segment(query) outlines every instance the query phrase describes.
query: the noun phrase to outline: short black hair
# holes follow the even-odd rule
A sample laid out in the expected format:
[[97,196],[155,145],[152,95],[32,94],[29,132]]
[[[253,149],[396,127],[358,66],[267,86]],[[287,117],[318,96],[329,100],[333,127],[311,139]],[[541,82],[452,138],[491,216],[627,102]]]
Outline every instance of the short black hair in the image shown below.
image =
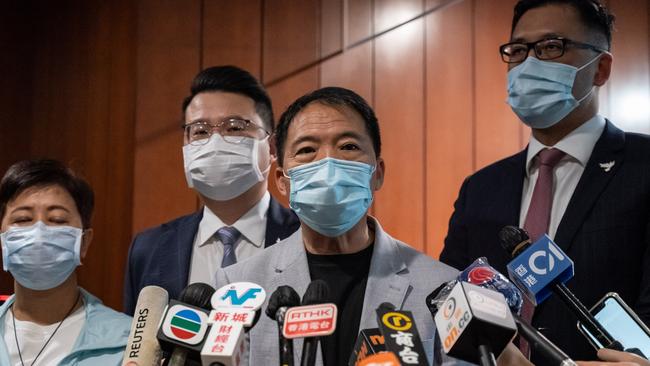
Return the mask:
[[529,10],[551,4],[562,4],[569,5],[577,10],[583,22],[588,28],[601,34],[605,37],[607,44],[607,50],[611,49],[612,34],[615,17],[599,0],[521,0],[515,5],[511,33],[513,32],[521,17]]
[[229,92],[243,95],[250,98],[254,101],[256,112],[262,120],[265,128],[270,134],[273,130],[274,125],[272,105],[271,100],[262,84],[252,75],[248,72],[235,66],[215,66],[207,68],[198,73],[192,81],[190,88],[190,95],[183,100],[182,107],[183,114],[192,100],[197,94],[204,92]]
[[94,194],[92,189],[86,181],[62,163],[56,160],[48,159],[34,159],[21,161],[14,164],[9,168],[0,182],[0,221],[5,217],[7,204],[27,189],[35,187],[44,187],[56,185],[60,186],[66,190],[71,196],[75,202],[78,211],[81,217],[82,223],[84,229],[90,228],[91,221],[94,205]]
[[300,111],[310,104],[316,102],[326,105],[335,106],[346,106],[351,108],[360,114],[365,123],[366,129],[372,141],[376,157],[379,157],[381,152],[381,145],[380,130],[377,118],[373,110],[365,100],[355,92],[351,90],[339,87],[326,87],[314,91],[303,96],[294,101],[280,117],[276,131],[276,136],[275,141],[277,153],[278,165],[283,167],[283,155],[289,126],[292,121]]

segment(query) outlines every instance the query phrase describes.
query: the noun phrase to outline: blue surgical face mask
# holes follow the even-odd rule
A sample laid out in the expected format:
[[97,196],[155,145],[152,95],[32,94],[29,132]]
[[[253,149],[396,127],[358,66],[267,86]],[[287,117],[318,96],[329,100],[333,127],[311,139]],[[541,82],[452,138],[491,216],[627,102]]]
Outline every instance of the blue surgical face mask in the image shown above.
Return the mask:
[[364,217],[373,199],[370,183],[375,167],[364,163],[330,158],[326,158],[315,162],[299,166],[288,170],[288,176],[291,181],[290,198],[289,197],[290,206],[296,213],[301,221],[320,234],[330,237],[337,237],[347,232]]
[[0,235],[2,250],[3,269],[11,273],[15,280],[23,286],[33,290],[47,290],[58,286],[66,280],[80,263],[80,250],[82,234],[82,229],[68,226],[49,226],[40,221],[29,227],[11,227],[5,232]]
[[599,59],[600,54],[579,68],[556,62],[543,61],[533,57],[529,57],[521,64],[510,70],[508,74],[508,103],[524,124],[536,129],[544,129],[553,126],[565,117],[593,92],[593,88],[578,101],[572,94],[572,90],[577,72]]

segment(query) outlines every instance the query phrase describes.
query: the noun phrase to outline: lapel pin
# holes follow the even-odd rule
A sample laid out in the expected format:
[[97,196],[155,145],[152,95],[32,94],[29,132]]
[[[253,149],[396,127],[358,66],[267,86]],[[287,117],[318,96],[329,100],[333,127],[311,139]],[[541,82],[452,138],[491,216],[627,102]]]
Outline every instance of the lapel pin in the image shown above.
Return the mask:
[[608,162],[600,163],[599,165],[605,172],[609,172],[614,165],[615,165],[615,161],[612,161]]

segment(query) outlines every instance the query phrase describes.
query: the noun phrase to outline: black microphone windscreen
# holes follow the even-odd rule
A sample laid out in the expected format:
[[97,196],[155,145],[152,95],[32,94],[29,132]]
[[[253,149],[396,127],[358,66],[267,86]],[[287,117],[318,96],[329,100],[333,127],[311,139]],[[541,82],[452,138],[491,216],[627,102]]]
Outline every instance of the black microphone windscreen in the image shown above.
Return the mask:
[[379,305],[378,309],[385,310],[394,310],[397,308],[392,303],[388,302],[384,302]]
[[504,226],[499,233],[500,244],[509,254],[514,256],[514,253],[522,243],[530,240],[528,233],[523,229],[518,227],[512,226]]
[[273,293],[269,299],[268,305],[266,311],[266,315],[270,317],[271,319],[276,320],[277,312],[280,307],[292,307],[300,305],[300,298],[296,291],[290,286],[283,285],[278,287]]
[[212,310],[211,299],[216,290],[211,286],[207,284],[203,283],[192,283],[182,290],[179,296],[179,301],[184,303],[198,307],[209,311]]
[[328,286],[326,282],[322,280],[313,280],[309,285],[303,296],[301,305],[311,305],[324,303],[329,301],[329,290]]

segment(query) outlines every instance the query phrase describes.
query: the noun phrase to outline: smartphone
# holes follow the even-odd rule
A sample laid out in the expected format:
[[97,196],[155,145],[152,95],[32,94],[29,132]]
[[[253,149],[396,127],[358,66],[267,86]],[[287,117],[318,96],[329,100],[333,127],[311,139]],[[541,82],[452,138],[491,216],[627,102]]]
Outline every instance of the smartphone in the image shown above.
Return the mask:
[[[620,342],[626,351],[635,353],[648,359],[650,356],[650,330],[621,298],[618,294],[611,292],[603,297],[590,311],[595,318],[614,339]],[[578,328],[580,331],[597,350],[604,346],[587,330],[582,323],[578,322]]]

